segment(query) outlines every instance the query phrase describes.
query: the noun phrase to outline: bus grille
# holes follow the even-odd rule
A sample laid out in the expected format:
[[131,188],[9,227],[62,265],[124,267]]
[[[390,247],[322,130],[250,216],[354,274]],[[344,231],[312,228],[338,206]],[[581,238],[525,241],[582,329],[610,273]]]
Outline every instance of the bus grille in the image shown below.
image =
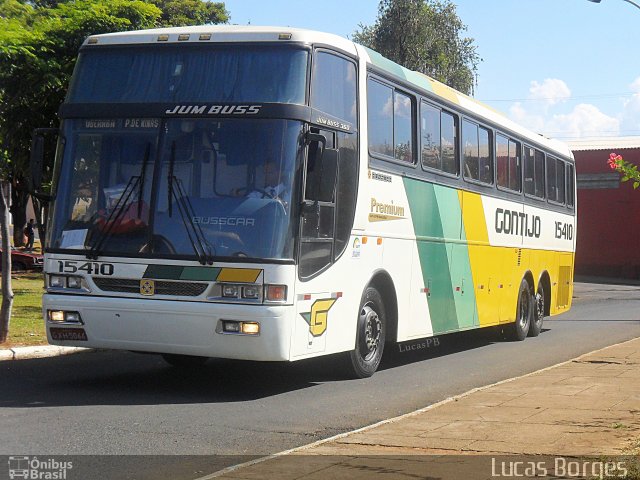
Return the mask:
[[[171,281],[155,281],[155,295],[188,296],[200,296],[206,289],[209,285],[206,283]],[[140,280],[132,279],[118,279],[98,277],[93,279],[97,287],[103,291],[127,293],[140,293]]]

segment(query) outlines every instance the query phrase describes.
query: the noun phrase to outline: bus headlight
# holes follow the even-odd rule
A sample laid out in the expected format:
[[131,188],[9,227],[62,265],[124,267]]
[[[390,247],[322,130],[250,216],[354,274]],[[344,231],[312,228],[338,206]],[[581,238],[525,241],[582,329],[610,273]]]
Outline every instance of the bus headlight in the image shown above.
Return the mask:
[[238,298],[239,294],[239,288],[237,285],[229,284],[224,284],[222,287],[222,295],[223,297],[232,298]]
[[257,322],[233,321],[234,320],[221,320],[221,329],[220,326],[216,329],[217,333],[231,334],[252,335],[260,335],[260,324]]
[[242,287],[242,298],[249,299],[258,299],[259,297],[259,290],[258,286],[254,285],[249,285],[251,286],[246,286]]
[[64,288],[66,285],[66,277],[57,275],[50,275],[49,278],[49,286],[53,288]]
[[70,276],[68,277],[67,278],[67,287],[69,288],[76,289],[80,289],[82,286],[82,278],[77,276]]
[[48,318],[49,322],[54,323],[66,323],[81,324],[83,323],[79,312],[73,311],[48,310]]
[[68,276],[56,275],[49,275],[49,287],[54,288],[83,289],[83,282],[82,277],[72,275]]

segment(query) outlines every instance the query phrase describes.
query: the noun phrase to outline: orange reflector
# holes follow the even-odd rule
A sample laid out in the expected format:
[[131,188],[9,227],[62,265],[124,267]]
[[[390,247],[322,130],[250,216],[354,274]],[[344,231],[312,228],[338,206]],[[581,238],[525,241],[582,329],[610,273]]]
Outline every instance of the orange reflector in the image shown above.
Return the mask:
[[362,238],[362,244],[366,244],[368,240],[369,239],[365,236],[363,237]]
[[286,285],[267,285],[266,300],[271,301],[286,301]]
[[377,238],[377,245],[381,245],[382,244],[382,240],[384,239],[381,238]]

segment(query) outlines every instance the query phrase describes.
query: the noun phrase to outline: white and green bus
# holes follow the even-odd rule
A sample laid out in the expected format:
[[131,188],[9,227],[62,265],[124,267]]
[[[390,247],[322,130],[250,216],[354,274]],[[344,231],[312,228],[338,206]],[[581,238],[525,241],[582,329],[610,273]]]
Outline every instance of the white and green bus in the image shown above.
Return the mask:
[[[61,121],[46,242],[44,314],[49,342],[55,344],[161,353],[172,364],[196,364],[210,357],[286,362],[345,351],[353,375],[372,376],[380,362],[385,342],[402,342],[487,326],[501,326],[518,340],[540,334],[543,318],[570,309],[576,228],[575,167],[568,147],[530,132],[478,102],[423,75],[403,68],[373,51],[334,35],[296,29],[244,26],[203,26],[95,35],[85,41],[60,115]],[[36,152],[33,157],[35,169],[43,160]]]

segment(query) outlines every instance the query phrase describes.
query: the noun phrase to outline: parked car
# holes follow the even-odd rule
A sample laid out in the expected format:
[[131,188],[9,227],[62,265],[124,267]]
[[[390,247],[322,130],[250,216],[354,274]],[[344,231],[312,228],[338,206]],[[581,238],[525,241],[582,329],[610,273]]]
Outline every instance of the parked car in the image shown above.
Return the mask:
[[[11,247],[12,271],[14,272],[18,272],[30,270],[41,270],[43,267],[43,255],[41,254],[31,252],[18,249],[19,248]],[[2,268],[1,261],[0,263],[0,272]],[[2,249],[0,247],[0,254],[2,253]]]

